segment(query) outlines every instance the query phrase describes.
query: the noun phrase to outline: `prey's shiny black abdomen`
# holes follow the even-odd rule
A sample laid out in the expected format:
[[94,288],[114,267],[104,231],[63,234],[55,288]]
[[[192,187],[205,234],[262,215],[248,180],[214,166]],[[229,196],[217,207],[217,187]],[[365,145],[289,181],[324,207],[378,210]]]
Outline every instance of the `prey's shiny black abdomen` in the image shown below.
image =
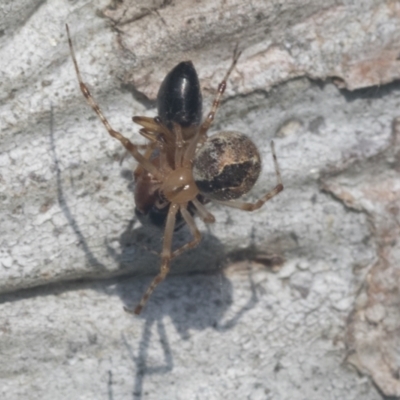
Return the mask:
[[199,80],[195,69],[191,61],[187,61],[180,63],[176,66],[167,74],[160,87],[157,97],[157,105],[158,115],[163,123],[169,128],[172,129],[172,121],[184,128],[193,125],[200,125],[202,118],[202,98]]

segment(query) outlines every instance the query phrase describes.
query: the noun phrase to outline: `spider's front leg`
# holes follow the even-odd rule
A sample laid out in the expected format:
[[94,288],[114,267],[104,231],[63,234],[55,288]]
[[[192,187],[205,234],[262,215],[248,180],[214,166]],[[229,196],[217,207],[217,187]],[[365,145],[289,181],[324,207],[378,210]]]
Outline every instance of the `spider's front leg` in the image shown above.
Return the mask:
[[212,123],[214,121],[215,115],[220,105],[221,100],[226,88],[228,79],[233,70],[236,65],[241,53],[236,45],[233,55],[232,63],[231,64],[222,81],[219,83],[216,96],[215,97],[210,111],[200,128],[201,134],[206,134]]
[[70,50],[79,84],[81,91],[87,102],[92,108],[99,118],[107,130],[110,135],[120,141],[121,143],[127,150],[143,167],[156,178],[158,179],[162,178],[160,173],[154,165],[139,152],[138,147],[120,133],[114,130],[96,102],[90,92],[87,86],[83,81],[76,58],[68,26],[66,23],[66,28]]

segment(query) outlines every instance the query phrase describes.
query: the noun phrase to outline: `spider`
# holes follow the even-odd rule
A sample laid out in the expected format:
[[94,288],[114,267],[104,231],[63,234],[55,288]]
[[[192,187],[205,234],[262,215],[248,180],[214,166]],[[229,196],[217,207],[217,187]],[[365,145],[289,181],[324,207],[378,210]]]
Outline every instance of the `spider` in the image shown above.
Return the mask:
[[[206,209],[205,204],[211,201],[227,206],[247,211],[257,210],[266,202],[283,190],[283,186],[273,143],[271,141],[271,149],[277,182],[275,187],[253,203],[235,200],[249,192],[257,180],[261,169],[261,159],[255,144],[245,135],[238,132],[224,131],[208,137],[207,133],[213,122],[227,84],[228,78],[237,63],[240,54],[236,46],[231,64],[223,79],[219,84],[211,109],[203,121],[202,116],[202,98],[198,76],[191,61],[181,62],[168,73],[161,84],[157,97],[157,108],[158,116],[154,118],[134,116],[133,121],[141,126],[139,133],[149,141],[142,154],[138,147],[120,133],[114,130],[91,94],[80,73],[68,27],[66,26],[69,46],[80,89],[87,102],[98,116],[110,135],[119,141],[139,164],[134,173],[136,214],[141,222],[155,225],[164,229],[164,234],[162,247],[160,272],[152,281],[134,310],[124,309],[139,315],[155,288],[166,278],[170,270],[171,260],[189,249],[198,245],[201,239],[201,234],[196,225],[194,215],[199,216],[206,224],[215,222],[214,216]],[[172,251],[172,241],[174,232],[187,223],[193,239],[177,249]]]

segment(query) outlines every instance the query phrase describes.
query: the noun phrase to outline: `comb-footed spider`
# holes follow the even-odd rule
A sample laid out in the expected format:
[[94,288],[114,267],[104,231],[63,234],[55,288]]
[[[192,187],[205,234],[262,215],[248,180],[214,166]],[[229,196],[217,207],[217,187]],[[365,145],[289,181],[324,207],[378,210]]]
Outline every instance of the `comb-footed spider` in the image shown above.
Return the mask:
[[[86,100],[98,116],[110,135],[118,140],[135,159],[139,164],[134,172],[136,213],[143,224],[148,222],[164,228],[160,272],[153,280],[133,312],[139,314],[156,287],[163,281],[170,270],[171,260],[199,243],[202,238],[194,220],[194,215],[198,215],[205,223],[213,223],[216,218],[204,207],[208,200],[246,211],[254,211],[282,191],[283,187],[273,143],[271,147],[277,182],[275,187],[254,203],[243,202],[236,200],[251,190],[258,178],[261,168],[260,155],[255,145],[247,136],[238,132],[224,131],[208,137],[207,133],[214,119],[227,83],[228,78],[235,66],[240,55],[236,47],[231,65],[220,83],[210,111],[205,119],[202,118],[202,98],[198,76],[191,61],[181,62],[170,71],[163,80],[157,96],[157,117],[153,118],[136,116],[132,120],[143,127],[138,132],[149,141],[143,153],[139,152],[138,146],[112,128],[81,77],[67,25],[66,27],[69,45],[80,88]],[[172,252],[172,242],[174,231],[186,222],[194,239]]]

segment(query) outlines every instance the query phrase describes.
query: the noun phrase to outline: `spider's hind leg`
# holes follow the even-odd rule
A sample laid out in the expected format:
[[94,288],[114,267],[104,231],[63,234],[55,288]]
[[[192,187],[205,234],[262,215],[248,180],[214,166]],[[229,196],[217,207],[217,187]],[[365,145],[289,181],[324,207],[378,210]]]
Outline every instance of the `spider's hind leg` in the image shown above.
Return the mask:
[[[172,242],[174,230],[175,225],[176,215],[179,209],[179,204],[171,204],[168,213],[164,234],[163,246],[161,256],[161,265],[159,274],[155,277],[146,291],[142,297],[139,303],[133,311],[136,315],[140,314],[143,308],[147,302],[149,298],[157,286],[164,280],[168,273],[170,269],[171,253]],[[132,310],[125,308],[126,312],[132,312]]]
[[[154,290],[166,277],[170,270],[170,263],[172,259],[180,255],[185,251],[189,249],[197,246],[201,239],[201,234],[197,227],[193,218],[187,209],[187,204],[181,205],[171,203],[168,214],[164,234],[163,248],[161,254],[161,265],[159,274],[155,277],[141,299],[139,303],[133,311],[136,315],[140,314]],[[172,242],[177,211],[180,211],[191,232],[193,239],[176,250],[172,252]],[[126,312],[132,312],[132,310],[125,308]]]

